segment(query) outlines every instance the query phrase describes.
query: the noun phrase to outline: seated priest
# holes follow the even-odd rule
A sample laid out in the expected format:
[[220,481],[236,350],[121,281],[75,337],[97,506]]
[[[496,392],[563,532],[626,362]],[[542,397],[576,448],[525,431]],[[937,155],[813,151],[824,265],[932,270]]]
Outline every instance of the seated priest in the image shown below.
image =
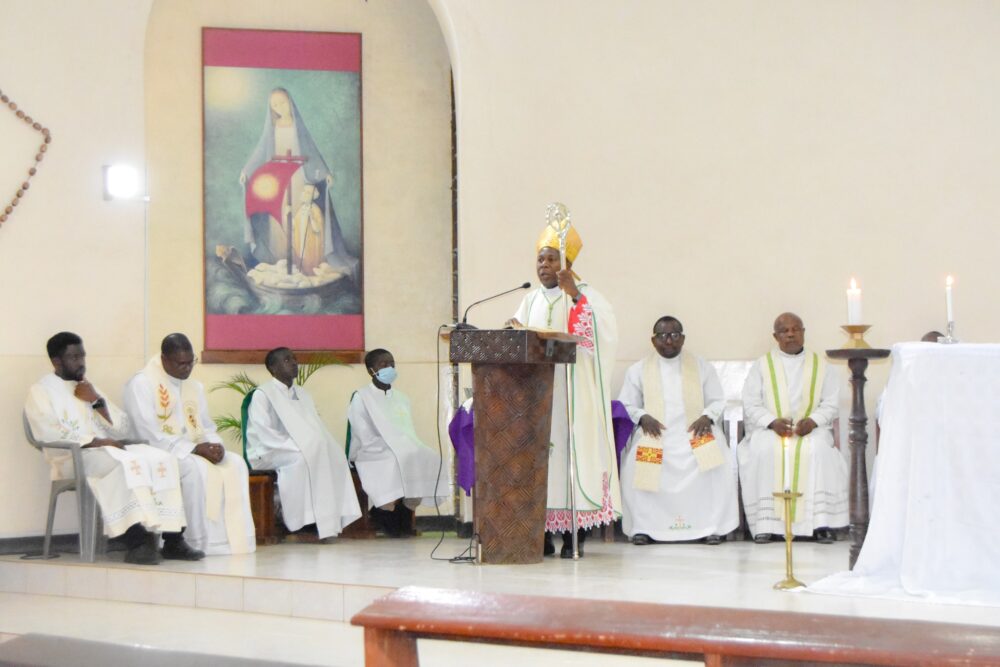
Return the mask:
[[619,397],[633,422],[638,424],[622,456],[621,471],[624,533],[637,545],[703,539],[709,544],[721,544],[723,536],[739,526],[737,487],[734,456],[719,425],[725,405],[724,392],[714,367],[699,357],[682,351],[685,341],[682,324],[673,316],[659,318],[653,328],[652,343],[655,353],[628,368]]
[[[620,515],[621,499],[616,452],[612,429],[610,385],[618,339],[616,318],[610,303],[595,289],[576,275],[572,268],[584,244],[575,228],[570,227],[565,240],[565,267],[562,263],[558,234],[548,225],[536,243],[535,266],[540,286],[526,294],[509,325],[570,333],[579,337],[575,364],[567,379],[566,365],[555,365],[552,402],[551,441],[548,471],[544,554],[554,554],[553,534],[562,533],[561,558],[572,558],[572,531],[576,530],[582,539],[585,530],[614,522]],[[575,487],[570,492],[569,462],[571,445],[576,469]],[[574,527],[572,510],[574,504],[578,511]]]
[[[163,557],[195,560],[205,555],[186,545],[182,535],[185,523],[177,461],[171,454],[129,439],[130,431],[127,415],[105,398],[106,394],[86,379],[85,352],[81,338],[74,333],[59,332],[47,341],[47,351],[54,370],[29,389],[25,410],[33,436],[43,442],[72,441],[80,444],[87,483],[100,508],[106,537],[122,536],[127,550],[124,561],[136,564],[156,564],[160,561],[158,532],[164,537]],[[72,454],[66,450],[45,449],[55,480],[74,476]]]
[[424,444],[416,434],[408,397],[392,385],[397,376],[393,355],[386,349],[374,349],[366,354],[364,363],[373,381],[353,394],[348,411],[349,432],[348,458],[355,465],[363,488],[372,507],[369,514],[387,535],[394,537],[412,534],[413,511],[421,502],[435,506],[451,494],[450,484],[439,452]]
[[791,504],[793,535],[813,536],[822,544],[834,541],[833,529],[848,524],[848,464],[833,438],[832,424],[839,411],[839,382],[835,370],[825,363],[823,355],[804,348],[804,327],[801,318],[792,313],[784,313],[775,320],[772,334],[779,347],[754,362],[747,377],[742,394],[746,435],[737,448],[745,514],[755,542],[765,543],[774,535],[784,533],[784,506],[772,494],[786,489],[804,494]]
[[185,335],[176,332],[164,338],[161,344],[161,354],[154,357],[125,386],[125,407],[137,435],[152,445],[177,457],[187,524],[187,540],[196,548],[210,555],[253,553],[256,547],[254,526],[249,503],[248,469],[242,458],[226,451],[209,414],[202,384],[189,378],[197,361],[191,343]]
[[255,470],[277,470],[278,488],[284,524],[292,532],[314,523],[320,539],[338,535],[346,526],[362,516],[343,447],[327,430],[309,393],[297,384],[298,366],[294,353],[288,348],[282,347],[269,351],[264,362],[273,378],[251,392],[244,422],[247,459]]

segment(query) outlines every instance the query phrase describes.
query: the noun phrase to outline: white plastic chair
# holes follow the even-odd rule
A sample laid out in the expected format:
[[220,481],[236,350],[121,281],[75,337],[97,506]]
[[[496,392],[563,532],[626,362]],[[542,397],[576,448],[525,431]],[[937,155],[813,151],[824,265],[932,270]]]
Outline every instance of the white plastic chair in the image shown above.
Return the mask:
[[26,413],[22,413],[23,426],[26,439],[34,447],[44,454],[44,449],[58,449],[70,451],[73,461],[74,477],[52,481],[51,486],[46,529],[41,557],[45,559],[56,558],[59,554],[51,554],[51,543],[56,504],[59,495],[65,491],[77,491],[80,560],[84,562],[95,562],[98,547],[98,541],[102,533],[102,520],[97,502],[86,481],[82,457],[82,448],[79,443],[66,441],[41,442],[34,437]]

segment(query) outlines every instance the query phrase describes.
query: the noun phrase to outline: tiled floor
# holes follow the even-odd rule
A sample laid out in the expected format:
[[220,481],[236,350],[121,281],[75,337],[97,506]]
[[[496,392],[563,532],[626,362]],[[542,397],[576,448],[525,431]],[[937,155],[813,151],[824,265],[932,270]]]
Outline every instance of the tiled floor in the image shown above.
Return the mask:
[[[1000,615],[976,607],[778,592],[771,585],[783,576],[784,549],[782,544],[729,543],[716,547],[701,545],[656,545],[643,547],[587,541],[585,558],[577,562],[554,559],[527,566],[482,566],[435,561],[428,557],[437,539],[427,536],[411,540],[338,541],[330,545],[290,544],[264,548],[250,556],[209,558],[197,563],[171,562],[151,567],[130,566],[113,560],[118,553],[91,565],[77,563],[70,555],[54,561],[23,561],[11,556],[0,559],[0,633],[46,632],[84,638],[286,660],[308,664],[361,665],[361,632],[343,622],[374,598],[397,587],[411,584],[499,592],[719,606],[1000,625]],[[427,665],[542,664],[605,665],[648,664],[635,658],[612,659],[566,654],[427,641],[420,646]],[[828,545],[795,543],[796,575],[808,583],[847,566],[847,543]],[[444,558],[461,552],[467,541],[447,539],[436,555]]]

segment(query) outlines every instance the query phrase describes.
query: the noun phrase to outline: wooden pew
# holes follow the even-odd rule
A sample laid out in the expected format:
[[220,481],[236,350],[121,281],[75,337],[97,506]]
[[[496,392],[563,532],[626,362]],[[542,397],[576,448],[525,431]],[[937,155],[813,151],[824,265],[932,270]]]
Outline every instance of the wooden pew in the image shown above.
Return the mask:
[[814,664],[883,665],[1000,665],[1000,628],[993,627],[770,611],[514,595],[407,586],[377,600],[350,619],[352,624],[364,627],[366,667],[418,667],[417,638],[423,638],[681,659],[698,659],[710,666],[765,666]]

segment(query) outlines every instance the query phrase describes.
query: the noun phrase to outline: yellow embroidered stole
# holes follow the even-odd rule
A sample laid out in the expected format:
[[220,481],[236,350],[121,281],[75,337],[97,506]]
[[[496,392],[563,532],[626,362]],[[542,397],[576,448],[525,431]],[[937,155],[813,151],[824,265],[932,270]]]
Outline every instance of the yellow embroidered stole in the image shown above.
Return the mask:
[[[640,428],[636,450],[636,460],[633,487],[640,490],[658,492],[660,488],[663,458],[663,446],[661,438],[653,438],[646,435]],[[682,381],[682,398],[685,409],[685,429],[704,411],[704,399],[698,363],[695,358],[682,352],[680,358]],[[652,354],[644,360],[642,368],[643,398],[644,408],[648,414],[664,424],[664,394],[658,354]]]
[[[798,410],[793,413],[783,364],[771,351],[765,356],[766,364],[760,364],[763,375],[765,401],[769,410],[779,418],[791,418],[796,423],[808,417],[818,403],[827,365],[817,353],[806,350],[802,367],[802,392]],[[775,492],[781,492],[787,487],[793,492],[809,493],[809,472],[811,468],[811,443],[807,437],[790,437],[784,444],[780,437],[774,451],[774,468]],[[775,502],[775,510],[779,519],[784,520],[784,502]],[[785,466],[785,447],[791,448],[791,466]],[[795,499],[791,500],[792,521],[796,521],[797,503]],[[791,478],[786,485],[786,467]]]
[[[163,368],[161,358],[157,355],[149,361],[143,371],[154,390],[153,398],[159,430],[166,435],[181,436],[196,444],[205,442],[205,430],[200,418],[199,391],[194,381],[181,381],[179,391],[174,381]],[[218,521],[222,516],[224,506],[227,537],[233,554],[249,552],[249,543],[244,529],[242,511],[242,489],[238,473],[224,461],[217,464],[209,464],[203,467],[205,471],[205,484],[206,516],[213,521]]]

